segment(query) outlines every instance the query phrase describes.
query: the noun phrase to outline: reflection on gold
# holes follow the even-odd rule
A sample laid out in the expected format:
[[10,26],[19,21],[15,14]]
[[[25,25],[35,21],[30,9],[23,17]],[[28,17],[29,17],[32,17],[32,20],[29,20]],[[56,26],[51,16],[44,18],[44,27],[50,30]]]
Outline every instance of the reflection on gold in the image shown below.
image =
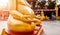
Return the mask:
[[[40,25],[41,21],[40,21],[41,20],[36,18],[36,15],[34,14],[33,10],[30,8],[30,5],[26,2],[26,0],[21,0],[19,1],[21,3],[16,5],[15,3],[11,2],[12,4],[11,5],[13,4],[13,5],[15,5],[15,7],[11,6],[12,8],[11,8],[12,10],[10,11],[10,15],[8,19],[8,24],[7,25],[8,25],[8,29],[9,31],[13,31],[13,32],[31,32],[35,30],[35,27],[36,25]],[[17,6],[17,11],[16,8],[15,8]],[[12,1],[12,0],[11,0]],[[18,2],[17,2],[18,3]],[[17,5],[18,5],[18,6]]]

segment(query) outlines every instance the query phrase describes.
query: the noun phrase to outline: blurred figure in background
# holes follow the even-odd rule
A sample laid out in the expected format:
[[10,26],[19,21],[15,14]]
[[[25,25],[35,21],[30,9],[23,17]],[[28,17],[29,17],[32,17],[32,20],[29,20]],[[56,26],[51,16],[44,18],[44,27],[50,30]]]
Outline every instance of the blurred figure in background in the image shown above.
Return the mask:
[[[51,1],[53,0],[48,0],[48,4],[47,8],[50,9],[55,9],[56,0],[55,2],[55,0]],[[46,12],[45,11],[45,16],[46,14],[49,18],[50,17],[51,20],[53,16],[52,15],[53,12],[53,15],[55,15],[55,12],[54,11],[50,12],[50,11]]]

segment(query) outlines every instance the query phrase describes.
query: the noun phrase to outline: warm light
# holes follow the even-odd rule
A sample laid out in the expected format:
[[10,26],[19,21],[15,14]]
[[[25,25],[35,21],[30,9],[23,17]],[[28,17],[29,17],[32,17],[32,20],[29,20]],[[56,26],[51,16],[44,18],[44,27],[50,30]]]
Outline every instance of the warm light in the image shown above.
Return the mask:
[[9,3],[9,0],[0,0],[0,9],[3,8],[7,7]]

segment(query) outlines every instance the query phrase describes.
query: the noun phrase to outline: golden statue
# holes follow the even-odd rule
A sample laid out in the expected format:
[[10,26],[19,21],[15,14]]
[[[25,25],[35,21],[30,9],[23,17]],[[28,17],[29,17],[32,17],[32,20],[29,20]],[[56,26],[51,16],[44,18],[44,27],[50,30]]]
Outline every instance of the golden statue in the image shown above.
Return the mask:
[[25,1],[27,0],[19,0],[20,3],[18,4],[17,9],[18,10],[12,10],[10,11],[10,15],[8,19],[8,25],[7,23],[8,29],[9,31],[18,32],[30,32],[35,30],[35,26],[40,24],[41,22],[38,18],[37,20],[36,14],[35,16],[34,12],[30,7],[30,5]]

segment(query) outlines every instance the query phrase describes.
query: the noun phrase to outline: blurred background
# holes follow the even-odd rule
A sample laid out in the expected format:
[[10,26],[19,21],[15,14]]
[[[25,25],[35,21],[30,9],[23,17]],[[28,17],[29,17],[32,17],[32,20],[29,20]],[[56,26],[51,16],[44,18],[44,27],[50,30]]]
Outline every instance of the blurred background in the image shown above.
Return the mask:
[[60,10],[60,1],[58,0],[29,0],[31,1],[27,0],[31,6],[31,7],[34,11],[37,16],[39,14],[40,16],[42,11],[41,10],[42,8],[43,12],[43,13],[46,18],[46,16],[49,17],[50,20],[54,20],[58,19],[58,21],[60,17],[58,16],[60,16],[59,12],[60,14],[59,8]]

